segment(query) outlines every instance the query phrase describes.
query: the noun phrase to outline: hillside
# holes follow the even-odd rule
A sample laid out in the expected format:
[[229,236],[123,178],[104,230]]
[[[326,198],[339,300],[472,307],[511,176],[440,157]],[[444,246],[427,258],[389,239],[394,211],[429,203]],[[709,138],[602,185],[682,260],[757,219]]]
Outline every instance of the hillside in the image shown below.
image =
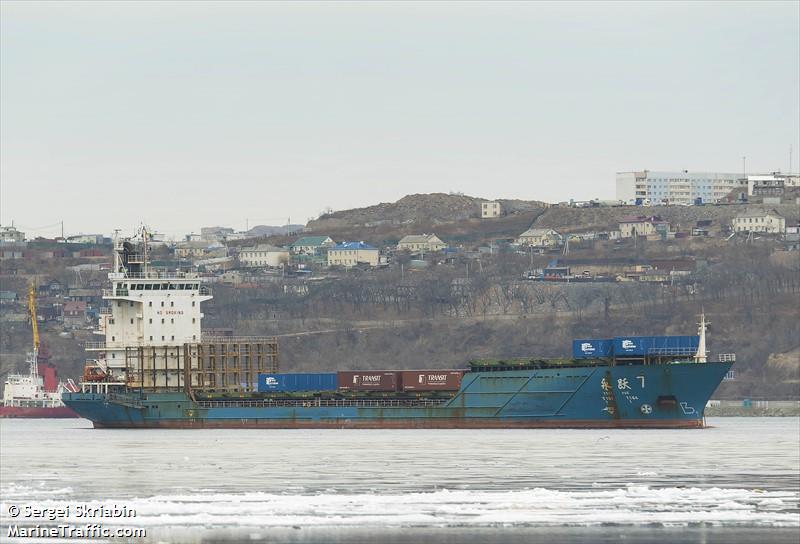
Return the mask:
[[[689,206],[662,206],[646,207],[628,206],[585,208],[554,207],[539,201],[501,200],[505,214],[500,218],[480,219],[480,203],[487,200],[468,196],[434,193],[409,195],[394,203],[384,203],[364,208],[339,211],[309,222],[306,228],[306,233],[330,236],[338,240],[362,240],[379,245],[396,243],[403,235],[434,232],[449,243],[486,243],[491,240],[514,238],[530,227],[551,228],[562,233],[615,230],[621,218],[633,215],[658,215],[682,231],[690,230],[699,220],[711,220],[711,230],[718,232],[723,225],[729,225],[733,218],[746,211],[774,209],[786,218],[787,222],[800,220],[800,208],[793,204],[769,205],[751,204]],[[276,240],[288,243],[291,238]]]
[[745,212],[768,210],[775,210],[786,218],[787,223],[792,220],[797,221],[800,214],[800,208],[792,204],[771,205],[755,204],[738,204],[734,205],[674,206],[658,206],[648,207],[626,206],[598,208],[549,208],[536,219],[534,226],[544,228],[550,228],[563,232],[573,232],[614,229],[621,218],[633,215],[656,215],[682,230],[688,230],[699,220],[712,220],[712,227],[717,229],[722,225],[729,225],[734,217]]
[[[311,221],[307,225],[307,230],[318,232],[335,229],[358,227],[397,226],[416,224],[435,225],[467,220],[480,217],[480,205],[488,199],[455,194],[432,193],[408,195],[393,203],[381,203],[370,207],[333,212]],[[545,203],[537,201],[509,200],[499,200],[507,213],[511,215],[546,207]]]

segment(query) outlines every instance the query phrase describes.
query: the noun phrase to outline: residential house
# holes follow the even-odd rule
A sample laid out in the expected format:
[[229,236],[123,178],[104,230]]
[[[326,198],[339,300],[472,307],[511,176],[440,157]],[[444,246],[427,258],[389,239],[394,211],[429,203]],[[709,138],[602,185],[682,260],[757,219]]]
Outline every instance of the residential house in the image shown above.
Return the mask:
[[62,307],[62,315],[65,328],[81,328],[86,325],[87,317],[87,305],[85,301],[71,300],[73,301],[65,301]]
[[398,250],[405,250],[417,252],[422,250],[432,252],[440,251],[448,246],[434,234],[423,234],[421,235],[408,235],[402,238],[398,244]]
[[735,232],[757,232],[771,234],[783,234],[785,231],[785,218],[775,210],[765,211],[758,211],[754,210],[745,212],[739,215],[732,220],[732,230]]
[[326,249],[336,245],[334,241],[329,236],[310,236],[306,237],[302,237],[295,241],[289,248],[292,255],[319,255]]
[[374,267],[378,265],[379,261],[379,250],[361,241],[362,242],[344,242],[328,249],[328,266],[336,266],[351,267],[360,264],[367,264]]
[[620,238],[644,237],[669,231],[669,223],[660,219],[660,217],[654,216],[649,217],[645,216],[633,216],[624,218],[619,221]]
[[66,297],[70,300],[83,301],[89,304],[99,304],[102,300],[102,289],[80,288],[69,288]]
[[13,291],[2,290],[0,293],[0,305],[12,305],[17,303],[18,297],[17,293]]
[[552,229],[536,228],[531,228],[524,232],[516,239],[516,243],[523,246],[540,247],[551,247],[559,245],[561,243],[562,239],[561,235],[556,231]]
[[4,243],[0,245],[0,260],[10,260],[23,259],[25,247],[24,244],[16,244]]
[[43,283],[37,286],[37,295],[44,297],[57,297],[61,296],[62,292],[64,291],[64,287],[61,282],[57,279],[53,279],[46,283]]
[[481,218],[491,218],[500,217],[502,214],[502,207],[500,202],[494,201],[487,202],[481,202]]
[[183,241],[185,242],[180,242],[175,246],[174,253],[176,258],[189,259],[205,256],[208,251],[208,242],[204,241]]
[[262,244],[256,246],[242,247],[239,254],[239,261],[242,266],[249,267],[278,267],[285,265],[289,262],[289,250],[266,244]]

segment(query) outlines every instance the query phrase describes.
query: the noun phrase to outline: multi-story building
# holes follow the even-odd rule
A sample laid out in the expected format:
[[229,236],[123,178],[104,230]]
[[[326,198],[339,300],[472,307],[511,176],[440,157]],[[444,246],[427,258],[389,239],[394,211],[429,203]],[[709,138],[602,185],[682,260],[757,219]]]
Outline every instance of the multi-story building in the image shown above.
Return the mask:
[[420,235],[408,235],[404,237],[398,242],[398,250],[418,251],[423,250],[431,252],[441,251],[448,246],[439,238],[434,234],[424,234]]
[[328,250],[328,266],[336,266],[351,267],[360,264],[367,264],[374,267],[378,265],[379,261],[379,250],[363,242],[344,242],[333,247]]
[[785,180],[774,175],[764,176],[747,176],[747,183],[748,195],[753,196],[782,196],[785,191]]
[[289,253],[288,249],[263,244],[260,245],[242,248],[239,254],[239,261],[242,266],[249,267],[278,267],[289,263]]
[[786,231],[785,222],[785,218],[774,210],[769,211],[751,211],[742,213],[733,219],[732,224],[732,228],[734,232],[758,232],[770,234],[782,234]]
[[502,213],[502,207],[500,203],[496,201],[491,201],[487,202],[481,202],[481,218],[491,218],[500,217]]
[[25,234],[17,229],[13,225],[9,226],[0,227],[0,243],[20,243],[24,242],[25,238]]
[[699,201],[703,203],[719,201],[729,194],[731,190],[744,183],[742,174],[709,172],[669,171],[644,171],[620,172],[616,173],[616,196],[620,201],[632,203],[648,203],[652,205],[691,205]]

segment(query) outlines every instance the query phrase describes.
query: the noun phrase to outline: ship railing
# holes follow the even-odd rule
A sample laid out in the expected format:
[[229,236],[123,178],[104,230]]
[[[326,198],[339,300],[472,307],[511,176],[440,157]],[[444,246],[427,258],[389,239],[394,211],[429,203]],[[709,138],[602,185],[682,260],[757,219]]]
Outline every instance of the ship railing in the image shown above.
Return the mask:
[[90,342],[85,342],[84,347],[87,350],[106,350],[106,341],[88,341]]
[[277,338],[273,336],[232,336],[208,334],[202,334],[201,341],[203,343],[218,343],[247,344],[273,343],[277,342]]
[[647,354],[650,356],[694,356],[697,352],[697,348],[685,347],[675,347],[671,348],[649,348]]
[[112,308],[108,307],[104,307],[99,309],[98,314],[100,315],[111,315],[112,313]]
[[283,407],[361,407],[365,408],[408,407],[435,407],[446,403],[449,399],[369,399],[348,400],[344,399],[328,400],[315,400],[285,399],[283,400],[247,400],[225,401],[197,401],[198,406],[202,408],[260,408]]
[[119,277],[115,277],[114,279],[198,279],[199,275],[193,272],[166,271],[162,270],[149,270],[146,272],[127,272],[119,274]]
[[735,362],[736,360],[736,354],[734,353],[722,353],[718,354],[717,358],[719,362]]

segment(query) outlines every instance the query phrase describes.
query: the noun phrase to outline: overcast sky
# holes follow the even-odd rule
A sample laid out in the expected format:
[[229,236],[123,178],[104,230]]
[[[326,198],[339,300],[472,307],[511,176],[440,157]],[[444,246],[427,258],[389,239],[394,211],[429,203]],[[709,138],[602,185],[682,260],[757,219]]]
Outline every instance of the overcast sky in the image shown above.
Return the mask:
[[795,172],[800,158],[800,10],[798,2],[620,3],[298,3],[4,2],[0,16],[0,220],[26,228],[29,235],[56,235],[58,228],[42,228],[63,220],[67,234],[131,229],[142,220],[161,233],[179,234],[212,225],[304,223],[328,206],[337,210],[396,200],[408,193],[457,191],[486,198],[516,198],[552,201],[614,197],[615,172],[647,168],[739,172],[746,154],[748,171],[789,170],[789,148],[793,146]]

